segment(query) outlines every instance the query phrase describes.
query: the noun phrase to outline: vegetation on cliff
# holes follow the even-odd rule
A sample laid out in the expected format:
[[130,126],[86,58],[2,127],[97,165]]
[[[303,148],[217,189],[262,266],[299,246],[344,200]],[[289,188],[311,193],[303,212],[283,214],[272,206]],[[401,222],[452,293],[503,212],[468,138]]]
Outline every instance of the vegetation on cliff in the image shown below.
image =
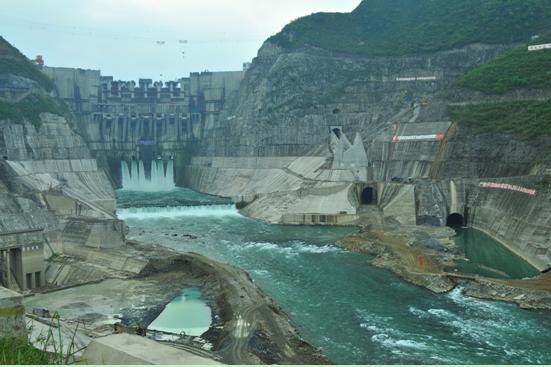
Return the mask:
[[27,78],[35,81],[47,91],[51,91],[53,88],[53,81],[43,73],[34,65],[17,49],[10,44],[3,38],[0,35],[0,74],[11,74]]
[[[37,128],[41,125],[40,113],[48,112],[59,115],[66,115],[68,110],[64,103],[51,97],[46,93],[40,91],[37,93],[31,93],[24,98],[16,102],[9,102],[0,100],[0,120],[8,119],[15,123],[23,123],[25,119],[30,122]],[[34,65],[17,49],[0,36],[0,74],[10,74],[36,81],[41,87],[47,91],[53,90],[53,82]]]
[[68,111],[65,105],[50,97],[36,94],[31,94],[20,101],[16,103],[12,103],[0,101],[0,120],[8,119],[15,123],[23,123],[26,119],[37,128],[39,127],[41,122],[39,114],[47,112],[59,115],[66,115]]
[[547,0],[464,0],[452,1],[430,0],[365,0],[351,13],[319,13],[298,19],[288,25],[279,33],[268,40],[284,48],[292,49],[307,45],[318,47],[333,51],[374,56],[393,56],[431,52],[455,48],[475,43],[500,44],[507,44],[527,41],[532,35],[546,32],[551,29],[551,9]]
[[513,134],[522,138],[536,138],[544,136],[551,136],[551,101],[516,101],[473,105],[457,106],[449,106],[448,110],[453,121],[471,127],[477,133],[484,133],[493,132]]
[[[502,94],[517,89],[535,89],[551,87],[551,50],[528,51],[527,46],[523,46],[507,53],[499,58],[470,71],[458,81],[458,84],[463,87],[483,92],[487,94]],[[534,40],[529,44],[536,44],[551,43],[551,35],[547,35]]]

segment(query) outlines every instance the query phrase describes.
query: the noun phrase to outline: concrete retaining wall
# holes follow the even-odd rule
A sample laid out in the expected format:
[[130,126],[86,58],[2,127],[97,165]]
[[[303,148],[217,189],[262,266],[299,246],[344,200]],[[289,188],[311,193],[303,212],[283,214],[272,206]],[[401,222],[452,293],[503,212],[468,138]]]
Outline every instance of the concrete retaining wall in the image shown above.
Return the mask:
[[[480,229],[503,243],[504,245],[542,271],[551,268],[551,188],[539,183],[537,178],[528,176],[523,178],[478,179],[457,179],[450,181],[429,181],[416,183],[415,198],[417,205],[417,220],[419,224],[445,225],[447,217],[454,212],[464,216],[466,225]],[[499,184],[507,184],[536,190],[536,195],[531,195],[521,192],[501,188],[481,187],[480,182],[489,182]]]
[[344,225],[344,226],[357,224],[356,223],[360,216],[354,215],[339,214],[335,215],[313,214],[284,214],[281,219],[281,224],[302,225]]
[[2,287],[0,287],[0,338],[5,337],[24,336],[26,335],[25,314],[24,307],[22,304],[22,295],[18,293]]

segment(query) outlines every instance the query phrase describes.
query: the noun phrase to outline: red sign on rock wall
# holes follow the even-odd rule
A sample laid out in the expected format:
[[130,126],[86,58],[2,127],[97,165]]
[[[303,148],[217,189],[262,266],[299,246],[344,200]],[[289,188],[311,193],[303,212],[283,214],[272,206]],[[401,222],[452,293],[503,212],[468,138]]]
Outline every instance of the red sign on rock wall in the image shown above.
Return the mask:
[[419,135],[403,136],[399,136],[397,135],[393,137],[393,142],[406,141],[427,140],[441,140],[445,138],[445,134],[432,134],[428,135]]
[[503,183],[484,182],[480,182],[479,186],[485,188],[490,188],[503,189],[515,191],[523,193],[534,196],[538,192],[534,189],[530,189],[515,185]]

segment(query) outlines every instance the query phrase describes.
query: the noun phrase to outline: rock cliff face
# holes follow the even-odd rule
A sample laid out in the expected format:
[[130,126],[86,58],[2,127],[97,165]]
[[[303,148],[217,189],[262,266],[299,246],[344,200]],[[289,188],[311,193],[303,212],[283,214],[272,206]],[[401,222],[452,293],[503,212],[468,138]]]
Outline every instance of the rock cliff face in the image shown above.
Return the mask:
[[[532,171],[541,147],[503,134],[473,134],[472,130],[452,122],[448,113],[448,104],[471,104],[475,96],[457,87],[454,81],[468,70],[496,58],[515,45],[503,46],[473,45],[460,49],[415,56],[391,57],[366,57],[334,54],[330,52],[311,48],[290,51],[281,49],[267,42],[246,74],[238,98],[227,105],[216,127],[206,131],[200,147],[200,156],[258,157],[296,157],[306,155],[332,157],[327,148],[332,129],[336,128],[349,135],[359,133],[364,141],[374,180],[385,181],[394,176],[443,178],[460,177],[504,177],[524,175]],[[394,138],[401,135],[407,137],[425,137],[397,142]],[[444,139],[430,138],[441,134]]]
[[[237,99],[227,105],[225,116],[232,119],[221,118],[216,128],[209,130],[201,148],[201,155],[221,156],[250,155],[256,156],[285,155],[290,156],[307,154],[311,149],[327,142],[330,126],[340,126],[344,132],[350,135],[360,131],[364,140],[388,128],[390,123],[414,121],[441,121],[445,116],[441,93],[452,85],[453,81],[467,70],[495,58],[510,47],[475,45],[460,49],[417,56],[395,57],[369,57],[342,55],[308,47],[299,50],[287,51],[267,42],[262,47],[252,66],[247,72]],[[408,78],[419,78],[419,80],[405,80]]]
[[[344,53],[312,46],[307,41],[295,47],[282,47],[275,37],[265,43],[245,76],[238,95],[227,103],[218,122],[205,131],[196,157],[180,176],[180,182],[202,191],[234,197],[246,214],[279,223],[357,223],[371,195],[381,211],[382,218],[392,223],[446,225],[451,214],[459,214],[462,224],[473,226],[488,232],[541,270],[551,269],[551,215],[546,208],[551,207],[550,185],[544,174],[551,166],[551,140],[544,136],[530,138],[497,130],[484,132],[471,125],[460,123],[450,112],[451,106],[461,106],[468,112],[471,105],[550,98],[550,90],[526,88],[499,95],[485,94],[460,87],[457,80],[467,72],[498,58],[519,45],[514,37],[507,42],[484,44],[471,41],[459,48],[439,50],[414,55],[376,56],[359,53]],[[343,167],[335,164],[335,159],[343,154],[335,150],[330,141],[343,134],[353,137],[358,132],[366,149],[366,165]],[[410,177],[411,184],[391,182],[398,177],[398,182]]]
[[[59,100],[51,97],[47,87],[54,85],[46,78],[15,49],[1,38],[0,47],[0,108],[0,177],[1,204],[4,209],[0,213],[1,229],[3,233],[23,232],[31,230],[43,230],[47,244],[45,254],[62,251],[64,245],[73,236],[74,228],[66,224],[76,222],[92,228],[80,241],[93,246],[120,246],[124,238],[124,227],[115,217],[116,200],[114,191],[106,174],[91,155],[86,142],[73,127],[70,114]],[[108,241],[90,235],[97,226],[104,228]],[[13,66],[18,67],[5,67],[6,63]]]
[[[108,78],[97,91],[94,80],[103,80],[99,72],[55,68],[46,70],[55,80],[57,91],[79,118],[79,129],[112,177],[120,177],[119,161],[147,151],[149,158],[175,152],[175,183],[205,192],[234,198],[243,213],[275,223],[306,224],[366,224],[445,225],[451,222],[473,226],[490,233],[541,270],[551,269],[551,228],[550,197],[551,139],[546,126],[551,81],[525,76],[537,61],[539,75],[546,79],[549,60],[538,56],[525,57],[530,36],[548,32],[549,8],[544,0],[524,1],[465,0],[436,5],[432,0],[365,0],[352,14],[317,14],[297,20],[264,44],[236,90],[243,73],[196,75],[181,80],[181,105],[156,110],[157,99],[145,103],[118,91],[119,83]],[[78,135],[55,115],[64,114],[49,105],[48,114],[30,114],[25,121],[6,120],[0,149],[9,158],[6,170],[32,190],[48,193],[43,200],[68,216],[107,219],[114,209],[113,192]],[[5,72],[0,81],[11,86],[9,98],[21,104],[31,95],[44,93],[52,83],[28,69],[23,76]],[[171,108],[181,106],[187,112],[171,122]],[[510,81],[503,77],[518,64],[525,65]],[[487,70],[492,72],[482,78],[497,85],[487,88],[476,80]],[[71,236],[70,241],[86,243],[85,234]],[[156,112],[156,128],[151,130],[152,112]],[[61,137],[55,142],[44,137],[52,135]],[[203,101],[204,108],[198,108],[196,101]],[[132,133],[133,119],[138,133]],[[102,182],[97,189],[90,182]],[[124,110],[130,106],[141,111]]]

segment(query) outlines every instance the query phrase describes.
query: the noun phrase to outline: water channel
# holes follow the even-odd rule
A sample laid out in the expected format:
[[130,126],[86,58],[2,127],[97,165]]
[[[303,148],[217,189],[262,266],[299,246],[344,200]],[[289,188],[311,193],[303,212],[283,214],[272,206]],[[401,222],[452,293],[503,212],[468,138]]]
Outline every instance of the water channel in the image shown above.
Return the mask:
[[[289,226],[271,225],[241,216],[231,204],[223,199],[200,194],[187,189],[179,188],[167,193],[118,191],[119,217],[126,220],[131,229],[128,237],[145,242],[161,244],[180,251],[193,251],[239,267],[249,272],[259,286],[284,308],[305,339],[322,350],[333,362],[343,364],[408,364],[412,363],[439,364],[528,364],[551,363],[551,313],[522,311],[516,305],[483,301],[463,296],[460,288],[444,295],[437,295],[403,281],[391,273],[369,265],[370,256],[345,251],[334,246],[335,241],[352,232],[351,228]],[[496,269],[506,273],[512,264]]]

